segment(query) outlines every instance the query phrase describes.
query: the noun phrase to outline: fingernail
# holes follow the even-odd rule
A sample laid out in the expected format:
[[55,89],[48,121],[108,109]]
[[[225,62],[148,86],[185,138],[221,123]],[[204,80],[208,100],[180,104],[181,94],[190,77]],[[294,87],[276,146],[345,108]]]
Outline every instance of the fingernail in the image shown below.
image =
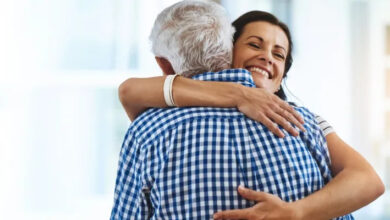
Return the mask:
[[240,190],[245,190],[246,189],[245,186],[241,185],[239,185],[238,188]]

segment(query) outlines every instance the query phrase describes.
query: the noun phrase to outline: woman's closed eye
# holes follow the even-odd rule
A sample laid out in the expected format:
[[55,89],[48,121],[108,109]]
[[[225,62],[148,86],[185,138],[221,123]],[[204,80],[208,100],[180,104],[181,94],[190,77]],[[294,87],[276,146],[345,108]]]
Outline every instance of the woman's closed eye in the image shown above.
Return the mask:
[[248,45],[254,48],[259,49],[261,48],[259,44],[255,43],[248,43]]
[[283,54],[279,53],[274,53],[274,55],[280,59],[284,60],[285,58],[285,56]]

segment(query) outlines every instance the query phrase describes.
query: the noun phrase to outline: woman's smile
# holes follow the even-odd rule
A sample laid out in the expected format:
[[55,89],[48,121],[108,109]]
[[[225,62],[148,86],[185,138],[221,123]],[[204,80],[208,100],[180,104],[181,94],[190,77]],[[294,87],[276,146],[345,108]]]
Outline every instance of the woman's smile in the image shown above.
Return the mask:
[[285,64],[289,46],[287,37],[283,30],[278,26],[267,22],[259,21],[249,23],[245,26],[241,35],[234,44],[233,61],[233,68],[244,68],[251,72],[254,82],[258,88],[263,88],[272,93],[278,91],[282,80],[285,68]]

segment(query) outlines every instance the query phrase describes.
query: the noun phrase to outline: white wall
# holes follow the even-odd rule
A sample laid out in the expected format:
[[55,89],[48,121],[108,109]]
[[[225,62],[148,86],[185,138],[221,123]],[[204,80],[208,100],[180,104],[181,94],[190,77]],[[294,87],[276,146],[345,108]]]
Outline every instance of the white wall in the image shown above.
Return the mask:
[[298,0],[294,2],[292,25],[291,29],[295,45],[294,61],[287,84],[293,94],[299,98],[305,106],[309,107],[314,112],[320,115],[330,122],[343,138],[351,142],[351,108],[350,93],[351,89],[350,54],[349,55],[350,47],[348,1],[340,1],[336,0],[324,1],[317,0],[313,1]]

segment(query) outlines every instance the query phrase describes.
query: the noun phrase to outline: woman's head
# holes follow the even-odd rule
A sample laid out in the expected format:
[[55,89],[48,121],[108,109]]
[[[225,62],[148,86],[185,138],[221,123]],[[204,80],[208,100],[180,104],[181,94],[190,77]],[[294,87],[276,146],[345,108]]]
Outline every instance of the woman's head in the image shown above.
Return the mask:
[[282,99],[286,99],[283,89],[280,87],[282,79],[285,77],[292,63],[292,55],[291,57],[292,45],[291,36],[287,26],[270,13],[259,11],[251,11],[241,16],[232,23],[236,30],[233,39],[234,45],[233,66],[236,68],[245,68],[251,71],[256,85],[276,94]]

